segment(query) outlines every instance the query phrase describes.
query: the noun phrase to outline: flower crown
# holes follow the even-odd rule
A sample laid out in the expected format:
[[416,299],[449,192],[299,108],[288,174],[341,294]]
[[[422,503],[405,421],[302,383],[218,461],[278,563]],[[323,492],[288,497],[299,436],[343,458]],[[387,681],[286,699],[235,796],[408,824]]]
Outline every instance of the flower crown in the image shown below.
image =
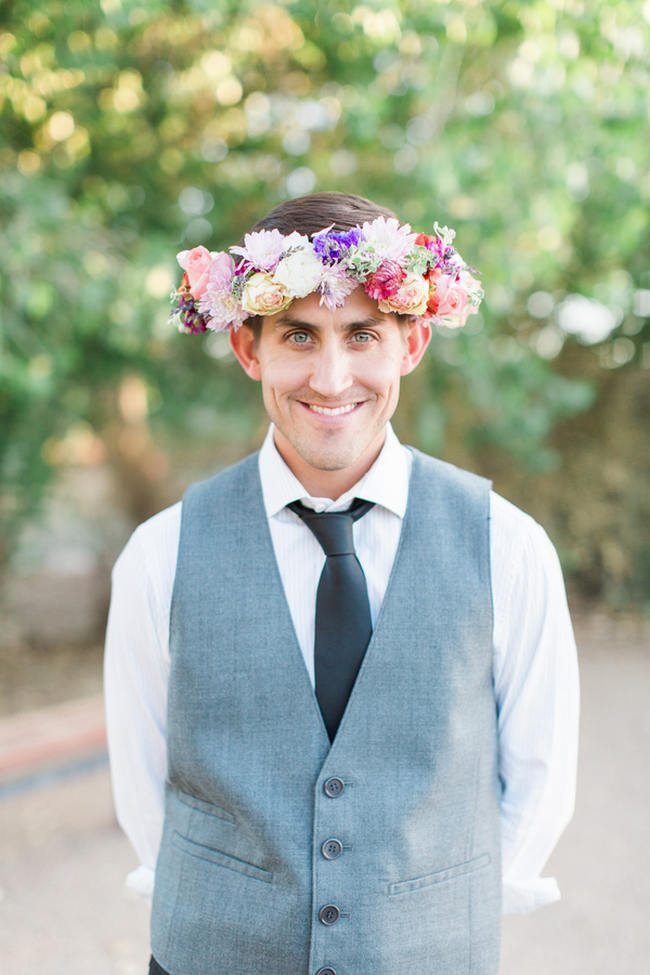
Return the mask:
[[452,327],[463,327],[469,315],[477,311],[483,295],[482,287],[452,245],[456,231],[434,224],[434,235],[412,233],[410,224],[399,225],[397,219],[380,217],[344,232],[333,232],[331,226],[309,236],[295,232],[285,236],[276,229],[247,233],[243,246],[232,246],[228,252],[211,252],[201,245],[177,254],[177,261],[184,272],[181,285],[172,295],[171,323],[184,333],[237,329],[248,316],[272,315],[286,308],[294,300],[318,291],[321,304],[332,310],[343,305],[347,296],[360,284],[382,312],[419,317]]

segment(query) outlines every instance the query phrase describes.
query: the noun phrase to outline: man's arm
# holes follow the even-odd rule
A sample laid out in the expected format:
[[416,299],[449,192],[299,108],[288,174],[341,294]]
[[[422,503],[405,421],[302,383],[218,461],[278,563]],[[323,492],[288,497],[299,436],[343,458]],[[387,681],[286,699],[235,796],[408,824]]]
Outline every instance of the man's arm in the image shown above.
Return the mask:
[[138,528],[121,554],[113,570],[111,603],[108,622],[104,666],[106,714],[112,785],[117,818],[137,854],[141,866],[128,876],[127,884],[141,893],[151,897],[154,870],[160,842],[164,812],[164,786],[166,771],[166,708],[169,661],[168,642],[169,611],[175,566],[180,508],[178,504]]
[[555,550],[543,529],[526,515],[493,494],[492,533],[495,662],[494,677],[498,712],[499,770],[502,787],[503,910],[507,913],[527,912],[561,897],[555,879],[539,877],[544,865],[574,811],[579,705],[577,655],[560,566]]

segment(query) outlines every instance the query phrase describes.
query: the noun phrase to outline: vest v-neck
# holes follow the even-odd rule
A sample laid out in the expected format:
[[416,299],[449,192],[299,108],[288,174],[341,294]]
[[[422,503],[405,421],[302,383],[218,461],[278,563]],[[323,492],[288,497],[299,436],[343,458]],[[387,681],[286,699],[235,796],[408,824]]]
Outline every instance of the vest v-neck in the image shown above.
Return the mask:
[[[375,647],[381,640],[381,633],[385,616],[390,613],[390,608],[393,598],[394,580],[398,573],[401,560],[408,557],[408,551],[403,554],[404,539],[409,536],[411,516],[408,502],[400,533],[399,541],[384,598],[374,629],[335,736],[331,743],[327,734],[320,709],[299,644],[274,551],[268,520],[263,508],[261,482],[258,468],[255,483],[256,493],[259,492],[259,503],[251,496],[251,510],[255,511],[260,537],[264,539],[267,557],[273,568],[273,585],[279,590],[276,597],[282,605],[286,624],[290,627],[292,635],[291,665],[297,664],[304,679],[299,682],[308,692],[312,711],[316,712],[320,728],[326,739],[328,750],[326,761],[332,753],[349,723],[346,718],[352,706],[356,707],[355,700],[363,694],[363,688],[368,670],[373,667],[373,659],[376,654]],[[411,485],[419,479],[419,465],[417,453],[415,454],[409,487],[409,500],[411,493]]]
[[368,681],[374,667],[381,664],[376,658],[381,657],[381,649],[384,645],[383,634],[386,617],[390,615],[395,596],[394,592],[400,572],[400,567],[404,560],[408,560],[408,544],[412,515],[411,497],[413,492],[413,484],[417,485],[420,473],[417,454],[415,455],[411,472],[406,509],[400,532],[398,544],[382,604],[377,617],[374,629],[344,711],[335,737],[332,741],[328,758],[332,755],[337,745],[346,734],[350,724],[350,715],[357,707],[363,707],[364,686]]

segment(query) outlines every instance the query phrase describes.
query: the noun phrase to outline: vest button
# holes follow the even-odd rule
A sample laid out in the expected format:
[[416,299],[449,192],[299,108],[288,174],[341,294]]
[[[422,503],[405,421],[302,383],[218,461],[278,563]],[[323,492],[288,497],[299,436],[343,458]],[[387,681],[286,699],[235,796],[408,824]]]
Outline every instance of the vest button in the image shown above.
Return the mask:
[[335,970],[329,967],[320,968],[314,975],[336,975]]
[[342,794],[345,788],[344,782],[339,777],[331,777],[324,782],[323,788],[326,795],[331,798],[336,798]]
[[328,860],[333,860],[339,857],[343,851],[342,843],[337,839],[332,838],[325,841],[322,845],[321,849],[323,857]]
[[330,926],[334,924],[339,920],[341,913],[338,907],[334,905],[326,905],[320,909],[318,917],[321,923],[327,926]]

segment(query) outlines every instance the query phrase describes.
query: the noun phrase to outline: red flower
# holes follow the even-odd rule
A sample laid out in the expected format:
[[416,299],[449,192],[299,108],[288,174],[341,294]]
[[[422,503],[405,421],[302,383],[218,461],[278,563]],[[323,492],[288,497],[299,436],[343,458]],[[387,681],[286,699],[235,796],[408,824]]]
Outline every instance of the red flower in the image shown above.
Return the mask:
[[429,296],[427,304],[427,311],[436,315],[438,308],[440,299],[439,298],[438,290],[436,285],[435,274],[436,269],[431,268],[424,274],[424,278],[429,282]]
[[376,271],[367,276],[364,286],[365,292],[374,300],[384,300],[395,294],[399,289],[401,283],[405,276],[405,273],[397,262],[392,260],[385,260]]

